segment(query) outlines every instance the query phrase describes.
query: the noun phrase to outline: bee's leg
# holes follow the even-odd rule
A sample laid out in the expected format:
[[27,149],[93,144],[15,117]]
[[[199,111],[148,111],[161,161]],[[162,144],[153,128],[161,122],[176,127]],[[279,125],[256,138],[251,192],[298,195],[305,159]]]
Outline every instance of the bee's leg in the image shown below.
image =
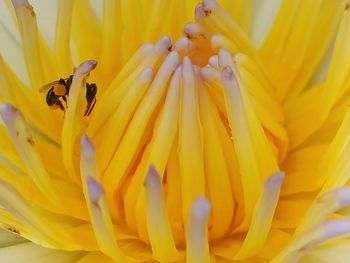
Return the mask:
[[89,116],[93,109],[96,103],[96,98],[90,103],[88,103],[87,108],[85,112],[84,117],[87,116]]
[[65,109],[61,101],[59,99],[56,103],[57,106],[64,112],[65,112]]
[[65,103],[66,108],[68,108],[67,100],[67,96],[65,95],[63,96],[62,97],[62,98]]

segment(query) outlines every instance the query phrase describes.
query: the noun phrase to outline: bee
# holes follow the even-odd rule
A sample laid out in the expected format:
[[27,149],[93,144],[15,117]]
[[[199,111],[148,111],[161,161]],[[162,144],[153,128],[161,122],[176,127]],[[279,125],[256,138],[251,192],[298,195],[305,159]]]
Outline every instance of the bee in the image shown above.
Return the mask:
[[[64,113],[67,106],[67,101],[69,94],[70,87],[73,79],[73,75],[71,75],[67,78],[62,78],[56,81],[47,84],[40,88],[39,92],[43,92],[47,91],[46,98],[46,102],[48,106],[53,109],[60,108]],[[89,116],[94,107],[96,103],[96,99],[97,87],[95,83],[86,83],[86,98],[87,104],[84,116]]]

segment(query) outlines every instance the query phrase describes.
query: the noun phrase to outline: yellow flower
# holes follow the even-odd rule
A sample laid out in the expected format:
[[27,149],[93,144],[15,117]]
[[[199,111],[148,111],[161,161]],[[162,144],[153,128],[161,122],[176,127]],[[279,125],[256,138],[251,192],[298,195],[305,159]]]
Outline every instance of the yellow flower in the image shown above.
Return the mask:
[[[0,92],[0,225],[4,230],[0,235],[0,259],[5,262],[175,262],[201,263],[218,262],[271,263],[310,262],[348,262],[350,258],[350,188],[346,186],[350,175],[350,113],[347,106],[350,100],[350,18],[349,3],[344,0],[312,0],[254,1],[204,0],[196,6],[196,1],[104,0],[101,14],[85,0],[58,0],[56,29],[52,41],[37,27],[37,19],[47,24],[56,16],[43,7],[44,13],[36,13],[43,5],[52,6],[52,1],[39,2],[35,9],[25,0],[2,1],[1,16],[15,19],[18,24],[5,19],[1,23]],[[98,87],[95,97],[93,83]]]

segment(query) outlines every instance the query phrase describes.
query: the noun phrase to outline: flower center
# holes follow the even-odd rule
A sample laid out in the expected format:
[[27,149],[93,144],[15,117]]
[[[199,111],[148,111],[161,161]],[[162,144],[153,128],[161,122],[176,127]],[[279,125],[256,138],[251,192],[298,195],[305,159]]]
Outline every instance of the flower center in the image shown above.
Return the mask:
[[[96,146],[98,164],[103,174],[102,180],[113,219],[116,224],[126,225],[131,232],[145,242],[154,246],[157,229],[160,225],[169,226],[176,246],[185,247],[188,241],[188,226],[192,221],[193,206],[198,197],[206,196],[211,204],[208,218],[201,221],[205,225],[208,219],[208,239],[214,241],[233,234],[247,231],[251,222],[256,201],[262,193],[262,185],[265,180],[278,171],[277,160],[283,160],[286,135],[283,126],[283,117],[278,103],[265,91],[269,89],[258,66],[247,56],[239,54],[234,57],[227,51],[221,50],[216,56],[211,45],[213,37],[207,38],[197,24],[188,24],[185,29],[186,37],[181,38],[174,44],[165,36],[156,45],[144,45],[130,60],[99,101],[87,131],[88,135]],[[151,166],[160,176],[159,189],[163,194],[154,195],[144,182]],[[150,218],[159,218],[156,224],[150,224]],[[159,203],[159,195],[165,204]],[[266,206],[274,205],[268,202]]]

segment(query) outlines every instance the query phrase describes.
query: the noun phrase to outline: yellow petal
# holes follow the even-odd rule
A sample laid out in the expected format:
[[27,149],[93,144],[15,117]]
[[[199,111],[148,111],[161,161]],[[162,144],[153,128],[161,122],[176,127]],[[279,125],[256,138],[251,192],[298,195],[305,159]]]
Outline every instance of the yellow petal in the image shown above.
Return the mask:
[[342,263],[346,263],[349,261],[350,255],[349,251],[350,247],[350,241],[347,237],[347,239],[342,239],[330,242],[325,243],[327,244],[322,245],[319,247],[310,252],[302,258],[300,259],[300,263],[320,263],[318,262],[327,263],[331,263],[335,262]]
[[82,256],[83,252],[70,252],[50,249],[39,246],[33,243],[27,241],[23,243],[18,244],[7,247],[0,248],[0,258],[6,262],[17,263],[21,263],[25,262],[32,263],[48,263],[46,262],[55,263],[67,263],[74,262]]
[[115,263],[115,261],[105,255],[100,252],[91,252],[81,258],[80,260],[76,261],[76,263],[97,263],[95,262],[104,263]]

